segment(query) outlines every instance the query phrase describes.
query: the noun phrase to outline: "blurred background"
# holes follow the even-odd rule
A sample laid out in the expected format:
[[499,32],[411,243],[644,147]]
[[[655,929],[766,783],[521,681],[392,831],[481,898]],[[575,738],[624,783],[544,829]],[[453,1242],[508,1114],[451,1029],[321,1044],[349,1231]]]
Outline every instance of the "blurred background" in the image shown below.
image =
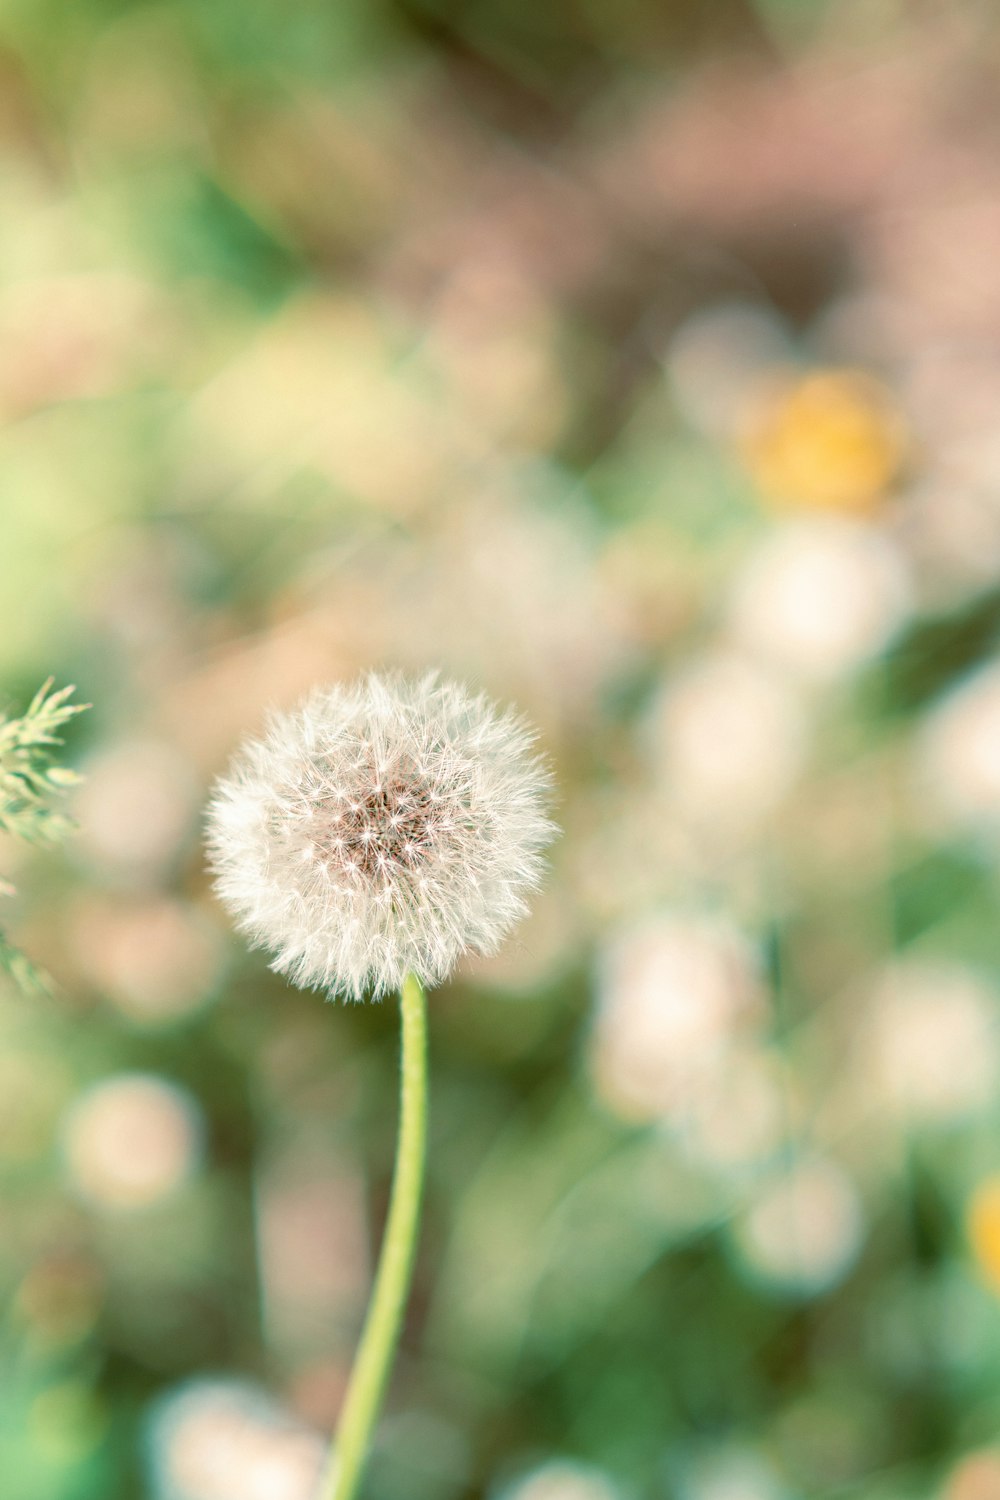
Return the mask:
[[1000,17],[990,0],[550,0],[159,0],[2,0],[0,16],[0,692],[13,712],[50,672],[95,706],[69,727],[79,832],[58,856],[2,847],[5,928],[59,983],[51,999],[0,986],[0,1467],[4,1500],[307,1500],[344,1389],[387,1200],[396,1116],[396,1019],[392,1006],[341,1007],[289,989],[233,936],[208,887],[199,842],[206,790],[238,740],[307,687],[377,665],[436,666],[523,709],[558,770],[562,833],[548,886],[512,942],[432,996],[433,1130],[426,1218],[410,1321],[366,1493],[392,1500],[998,1500],[1000,1469]]

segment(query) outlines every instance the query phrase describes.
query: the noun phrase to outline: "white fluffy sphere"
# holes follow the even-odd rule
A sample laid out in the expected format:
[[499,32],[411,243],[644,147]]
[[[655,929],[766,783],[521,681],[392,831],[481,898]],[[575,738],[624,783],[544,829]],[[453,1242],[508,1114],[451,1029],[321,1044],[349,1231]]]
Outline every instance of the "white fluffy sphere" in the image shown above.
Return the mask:
[[371,674],[354,684],[315,690],[296,711],[274,717],[264,738],[246,743],[215,791],[209,814],[208,844],[218,892],[252,942],[274,952],[273,967],[296,983],[359,999],[369,990],[375,998],[399,986],[410,971],[429,984],[442,981],[466,949],[490,954],[526,908],[525,894],[540,881],[543,850],[555,830],[547,814],[551,777],[532,749],[534,735],[515,715],[432,675],[417,680]]

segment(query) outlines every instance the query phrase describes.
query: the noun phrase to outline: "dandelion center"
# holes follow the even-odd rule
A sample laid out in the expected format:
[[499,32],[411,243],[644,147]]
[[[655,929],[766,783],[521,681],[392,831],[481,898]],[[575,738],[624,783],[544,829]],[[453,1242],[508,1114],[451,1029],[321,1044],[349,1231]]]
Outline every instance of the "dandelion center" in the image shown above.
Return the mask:
[[442,832],[446,820],[430,782],[414,767],[399,767],[381,774],[369,767],[355,789],[338,793],[331,818],[314,842],[317,856],[330,869],[357,879],[380,882],[403,871],[412,871],[429,852],[436,833]]

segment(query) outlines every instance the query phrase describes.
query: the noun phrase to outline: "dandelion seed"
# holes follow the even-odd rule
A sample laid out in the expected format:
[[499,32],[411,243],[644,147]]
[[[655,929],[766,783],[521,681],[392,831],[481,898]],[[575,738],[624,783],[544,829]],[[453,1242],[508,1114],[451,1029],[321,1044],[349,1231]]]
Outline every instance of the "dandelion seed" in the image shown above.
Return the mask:
[[428,983],[441,982],[466,950],[490,954],[526,908],[525,895],[539,883],[543,851],[554,831],[547,813],[550,775],[532,749],[533,735],[516,716],[433,675],[417,680],[371,674],[355,684],[315,691],[297,710],[274,718],[265,737],[246,744],[217,788],[209,816],[209,846],[218,892],[252,942],[274,952],[273,967],[299,985],[320,987],[354,1000],[399,988],[408,972]]

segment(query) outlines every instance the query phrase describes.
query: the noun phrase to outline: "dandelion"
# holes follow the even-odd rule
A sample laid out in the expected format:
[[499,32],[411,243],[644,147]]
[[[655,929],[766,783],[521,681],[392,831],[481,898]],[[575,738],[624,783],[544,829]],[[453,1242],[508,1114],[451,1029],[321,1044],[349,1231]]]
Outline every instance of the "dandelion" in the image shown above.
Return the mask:
[[490,954],[526,908],[524,893],[537,885],[551,828],[545,809],[549,776],[530,750],[533,737],[516,717],[431,676],[418,681],[371,675],[353,687],[315,691],[296,712],[275,718],[266,737],[247,745],[218,789],[210,814],[209,842],[219,893],[253,943],[274,951],[273,967],[295,982],[360,1000],[369,990],[376,998],[399,987],[410,972],[429,985],[445,979],[465,950]]
[[272,951],[272,967],[297,983],[355,1000],[400,989],[402,1032],[401,1107],[396,1167],[379,1268],[322,1495],[327,1500],[350,1500],[357,1489],[395,1348],[410,1277],[420,1206],[426,1127],[426,1018],[424,986],[443,981],[466,951],[491,954],[526,908],[526,896],[541,880],[543,851],[555,831],[547,812],[551,777],[533,750],[533,735],[517,716],[432,674],[417,680],[371,674],[352,685],[315,690],[294,712],[274,717],[265,736],[244,746],[217,787],[209,812],[208,845],[218,893],[252,943]]

